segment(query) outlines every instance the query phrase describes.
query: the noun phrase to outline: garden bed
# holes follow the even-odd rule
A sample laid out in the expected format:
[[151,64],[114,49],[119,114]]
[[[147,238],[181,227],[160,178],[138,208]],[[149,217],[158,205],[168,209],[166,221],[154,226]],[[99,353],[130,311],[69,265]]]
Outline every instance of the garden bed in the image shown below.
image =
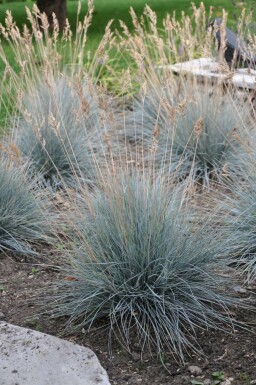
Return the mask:
[[[205,355],[201,357],[191,356],[186,358],[186,362],[184,367],[177,365],[171,356],[165,355],[163,360],[166,370],[161,363],[145,355],[142,362],[139,355],[135,350],[130,356],[115,340],[113,343],[112,360],[108,352],[108,331],[94,326],[90,333],[86,335],[81,333],[76,335],[64,336],[68,340],[91,348],[97,355],[101,363],[108,373],[112,385],[133,385],[137,384],[158,385],[185,385],[190,384],[197,380],[194,384],[212,384],[220,378],[222,372],[226,380],[225,384],[240,385],[256,384],[256,339],[252,333],[256,333],[255,312],[239,310],[236,315],[237,319],[242,322],[246,322],[248,330],[236,329],[234,333],[228,334],[217,332],[198,333],[198,341],[202,348]],[[37,300],[47,289],[51,283],[59,278],[59,273],[53,268],[24,261],[18,261],[11,256],[2,254],[0,258],[0,268],[1,272],[0,285],[0,306],[2,319],[13,324],[27,327],[53,335],[63,337],[65,319],[54,320],[45,315],[40,315],[40,307]],[[251,296],[252,301],[256,304],[256,287],[251,286],[245,290],[241,289],[241,301],[245,297]],[[194,377],[187,368],[193,364],[203,370],[202,374]],[[55,259],[59,251],[50,252]],[[104,326],[103,320],[98,326]]]
[[[81,58],[81,52],[86,52],[87,30],[92,21],[94,10],[92,3],[85,20],[75,37],[68,27],[59,47],[57,30],[51,35],[45,25],[45,39],[37,27],[37,17],[28,13],[33,33],[18,31],[15,22],[7,18],[7,27],[0,30],[19,67],[19,72],[2,50],[0,54],[6,68],[0,100],[12,120],[3,127],[11,134],[1,142],[0,199],[0,320],[51,334],[89,347],[97,354],[113,385],[135,384],[164,385],[251,385],[256,384],[255,306],[256,302],[256,174],[256,145],[254,92],[241,91],[199,82],[197,77],[178,76],[167,65],[187,61],[215,51],[211,35],[205,35],[207,20],[205,6],[193,7],[194,20],[183,15],[180,21],[166,17],[165,37],[157,33],[157,17],[149,7],[145,7],[142,21],[131,11],[135,34],[122,24],[123,34],[114,37],[109,24],[94,57]],[[117,70],[112,59],[112,49],[124,51],[129,70]],[[109,322],[115,335],[109,341]],[[184,42],[180,53],[178,48],[181,38]],[[13,106],[9,111],[7,98]],[[158,73],[161,66],[168,70]],[[71,333],[65,334],[67,324]],[[221,331],[227,327],[230,334]]]

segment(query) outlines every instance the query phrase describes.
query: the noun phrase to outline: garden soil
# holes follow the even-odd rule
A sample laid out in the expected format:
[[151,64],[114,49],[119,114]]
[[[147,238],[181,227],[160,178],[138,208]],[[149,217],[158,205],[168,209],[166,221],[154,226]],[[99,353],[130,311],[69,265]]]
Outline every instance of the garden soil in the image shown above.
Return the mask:
[[[241,322],[246,322],[248,329],[240,329],[236,327],[232,333],[228,334],[210,331],[198,333],[198,342],[204,352],[203,356],[187,355],[183,366],[178,365],[172,357],[167,354],[161,357],[162,363],[145,354],[142,361],[134,343],[134,351],[129,355],[117,341],[113,341],[111,357],[109,353],[108,340],[108,331],[102,325],[95,325],[87,335],[84,331],[74,335],[64,336],[65,319],[51,319],[48,315],[41,313],[39,299],[43,296],[47,297],[47,291],[51,284],[60,278],[57,269],[46,264],[38,265],[21,259],[17,260],[12,255],[0,254],[0,319],[13,324],[30,328],[64,338],[68,340],[91,348],[97,355],[102,365],[108,373],[112,385],[134,385],[138,384],[147,385],[217,385],[221,384],[230,385],[249,385],[256,384],[256,332],[255,311],[242,311],[234,310],[236,318]],[[240,301],[248,301],[248,296],[256,311],[256,285],[240,289]],[[190,366],[197,366],[198,376],[191,374]],[[55,251],[51,258],[56,258]]]

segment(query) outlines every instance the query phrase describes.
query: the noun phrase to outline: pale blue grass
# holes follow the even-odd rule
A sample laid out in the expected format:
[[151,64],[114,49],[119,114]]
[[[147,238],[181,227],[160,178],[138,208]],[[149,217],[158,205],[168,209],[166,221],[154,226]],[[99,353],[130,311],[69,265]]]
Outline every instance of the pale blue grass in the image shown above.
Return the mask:
[[72,331],[84,329],[89,330],[96,321],[102,319],[110,325],[110,337],[113,333],[129,351],[133,351],[134,340],[138,344],[142,354],[147,351],[156,352],[159,357],[165,352],[170,351],[178,361],[183,361],[185,351],[200,351],[196,338],[198,330],[207,330],[213,328],[224,330],[227,325],[233,325],[228,310],[233,301],[227,292],[227,278],[222,275],[228,263],[221,252],[225,241],[217,231],[213,232],[209,225],[191,221],[191,215],[187,210],[182,191],[169,191],[160,180],[153,184],[148,179],[131,176],[112,179],[105,186],[104,191],[97,191],[89,200],[87,195],[84,206],[88,208],[87,215],[76,221],[76,237],[72,238],[72,247],[69,253],[70,262],[65,268],[61,266],[61,272],[66,279],[57,284],[57,293],[53,300],[54,316],[68,316],[67,330]]
[[6,251],[8,250],[24,254],[36,254],[34,246],[40,243],[46,243],[51,241],[51,220],[53,217],[53,213],[51,213],[49,200],[45,193],[41,190],[36,182],[36,180],[32,181],[25,171],[19,164],[11,163],[5,158],[1,158],[0,163],[0,251]]
[[50,84],[43,81],[34,87],[24,99],[21,114],[17,122],[17,128],[14,132],[15,141],[24,159],[28,160],[35,174],[41,173],[46,183],[56,188],[66,186],[75,186],[78,181],[82,181],[88,184],[93,184],[95,177],[95,169],[93,155],[95,142],[99,141],[98,147],[100,147],[100,141],[99,137],[100,129],[99,110],[94,89],[90,91],[88,85],[82,84],[74,86],[72,79],[59,78],[53,80]]

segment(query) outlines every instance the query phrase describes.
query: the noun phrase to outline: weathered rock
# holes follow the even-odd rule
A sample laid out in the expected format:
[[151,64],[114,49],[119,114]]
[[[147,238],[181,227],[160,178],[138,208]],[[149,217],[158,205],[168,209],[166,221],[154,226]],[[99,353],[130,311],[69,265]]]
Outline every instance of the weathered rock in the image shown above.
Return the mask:
[[247,290],[244,288],[240,286],[234,286],[233,288],[233,292],[234,291],[237,293],[243,294],[247,293]]
[[141,355],[135,352],[132,352],[132,357],[134,361],[139,361],[141,359]]
[[202,369],[197,366],[192,366],[194,365],[188,367],[188,371],[193,375],[197,376],[202,374]]
[[1,385],[54,385],[110,385],[107,374],[100,364],[95,354],[89,349],[49,335],[32,330],[15,326],[4,322],[0,322],[0,381]]
[[220,383],[220,385],[232,385],[232,383],[234,380],[234,378],[229,378],[225,380]]
[[5,318],[5,317],[4,313],[0,312],[0,320],[4,320]]
[[248,90],[249,89],[256,90],[256,70],[246,68],[238,69],[233,72],[223,72],[222,68],[218,62],[211,58],[198,58],[200,59],[195,59],[166,66],[160,66],[157,68],[162,69],[168,68],[172,71],[177,74],[191,74],[195,76],[198,80],[203,81],[207,80],[213,83],[219,82],[220,84],[225,83],[231,83],[236,87]]
[[232,83],[237,87],[239,87],[247,89],[255,89],[256,87],[256,71],[254,70],[242,69],[238,69],[234,74],[232,79]]

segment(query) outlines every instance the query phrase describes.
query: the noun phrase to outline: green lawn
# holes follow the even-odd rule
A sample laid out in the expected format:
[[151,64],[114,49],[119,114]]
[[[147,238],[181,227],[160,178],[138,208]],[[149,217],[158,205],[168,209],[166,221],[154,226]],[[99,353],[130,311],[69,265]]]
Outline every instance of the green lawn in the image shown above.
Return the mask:
[[[112,29],[119,28],[119,19],[123,20],[129,28],[133,28],[129,10],[132,6],[139,17],[142,13],[146,3],[157,13],[158,19],[158,25],[161,29],[162,21],[166,14],[176,12],[176,16],[179,18],[183,10],[187,15],[192,13],[191,0],[122,0],[94,0],[95,10],[92,24],[89,29],[87,46],[89,50],[94,51],[103,35],[107,23],[110,19],[114,19]],[[27,21],[26,17],[25,6],[32,8],[33,1],[28,1],[6,2],[0,5],[0,23],[4,23],[5,15],[6,10],[10,10],[18,27],[21,27]],[[230,16],[229,23],[235,28],[234,14],[240,15],[240,8],[234,9],[231,0],[204,0],[206,9],[209,9],[210,5],[214,4],[214,16],[221,16],[223,6],[229,12]],[[75,0],[67,0],[68,8],[68,17],[73,31],[75,31],[76,26],[78,2]],[[9,48],[7,42],[2,42],[7,58],[14,67],[15,65],[12,51]],[[82,20],[87,11],[87,1],[81,0],[81,11],[80,18]],[[245,4],[249,10],[256,3],[255,0],[248,0]],[[6,113],[3,112],[3,105],[0,112],[0,126]],[[5,68],[4,63],[0,61],[0,76]],[[196,6],[200,6],[201,0],[193,0]],[[120,65],[123,66],[121,61]]]
[[[95,13],[93,22],[89,33],[98,37],[102,34],[107,23],[110,19],[114,19],[113,28],[119,27],[118,19],[122,19],[131,28],[131,20],[129,14],[130,7],[133,7],[139,16],[142,12],[145,4],[149,5],[157,13],[160,23],[167,13],[171,13],[175,11],[178,18],[184,10],[187,14],[191,13],[191,0],[128,0],[95,0]],[[20,1],[0,4],[0,23],[3,23],[6,9],[11,11],[19,27],[26,22],[25,6],[31,8],[33,3],[32,1]],[[239,9],[235,10],[231,0],[205,0],[204,2],[207,8],[214,4],[214,11],[215,15],[221,15],[221,11],[223,6],[229,13],[232,17],[235,11],[239,15]],[[77,9],[78,2],[76,1],[68,0],[68,17],[73,28],[75,30]],[[82,7],[81,12],[81,18],[86,13],[87,7],[87,2],[83,0],[81,3]],[[254,0],[244,2],[246,6],[249,9],[256,5]],[[200,5],[201,0],[193,0],[197,7]]]
[[[93,21],[88,33],[88,42],[87,44],[88,50],[94,51],[96,48],[104,33],[105,27],[109,20],[114,19],[112,29],[119,28],[119,20],[123,20],[128,27],[132,29],[132,23],[129,10],[132,6],[139,17],[142,13],[146,3],[157,13],[158,19],[158,25],[160,29],[162,25],[162,21],[168,13],[172,14],[175,10],[178,19],[181,15],[182,10],[187,14],[192,14],[191,0],[122,0],[94,0],[95,10],[93,17]],[[6,10],[10,10],[18,27],[22,27],[23,24],[27,22],[25,7],[32,8],[33,1],[26,1],[6,2],[0,5],[0,23],[4,23],[5,15]],[[234,14],[239,15],[242,2],[240,2],[240,8],[234,9],[232,4],[232,0],[204,0],[207,11],[212,4],[214,4],[214,16],[221,16],[223,7],[230,13],[229,23],[235,28],[236,22],[234,19]],[[67,14],[73,31],[76,29],[78,0],[67,0],[68,10]],[[87,11],[87,0],[81,0],[81,7],[80,20],[82,20]],[[2,42],[10,62],[14,65],[11,51],[5,42]],[[248,9],[252,9],[253,5],[256,9],[256,0],[249,0],[244,3]],[[4,64],[0,61],[0,75],[4,69]],[[200,6],[201,0],[193,0],[196,6]]]
[[[175,10],[178,19],[183,11],[187,14],[192,14],[191,0],[122,0],[94,0],[95,9],[92,25],[89,30],[88,37],[88,48],[93,50],[95,49],[103,34],[107,23],[110,19],[114,20],[112,29],[119,28],[119,19],[123,20],[129,28],[132,28],[132,23],[129,11],[130,7],[133,7],[137,15],[141,15],[146,3],[157,13],[159,27],[161,27],[163,19],[168,12],[172,14]],[[10,10],[18,27],[22,27],[23,24],[27,22],[25,8],[26,7],[32,8],[33,1],[6,2],[0,5],[0,23],[4,23],[5,15],[6,10]],[[230,23],[237,24],[232,18],[235,12],[238,16],[240,12],[239,8],[234,9],[231,0],[205,0],[204,2],[207,10],[214,3],[214,16],[221,16],[223,6],[229,12],[230,16]],[[67,0],[68,10],[67,14],[73,31],[75,31],[76,25],[78,1],[74,0]],[[82,20],[87,11],[87,1],[81,0],[81,11],[80,18]],[[245,2],[247,9],[256,7],[255,0],[249,0]],[[200,6],[201,0],[193,0],[196,6]],[[0,73],[3,68],[2,62],[0,64]]]

